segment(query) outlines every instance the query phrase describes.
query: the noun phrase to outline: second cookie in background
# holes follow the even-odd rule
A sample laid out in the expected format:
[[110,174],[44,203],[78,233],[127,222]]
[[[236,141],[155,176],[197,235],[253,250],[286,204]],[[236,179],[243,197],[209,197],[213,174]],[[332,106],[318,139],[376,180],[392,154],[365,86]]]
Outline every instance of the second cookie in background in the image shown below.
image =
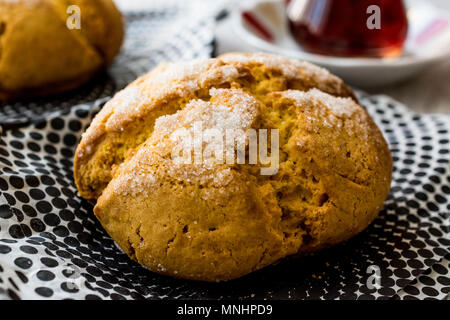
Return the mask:
[[124,37],[124,26],[122,17],[112,0],[100,0],[96,1],[80,0],[20,0],[16,1],[0,0],[0,100],[13,100],[19,98],[56,94],[76,88],[85,83],[110,64],[119,51]]

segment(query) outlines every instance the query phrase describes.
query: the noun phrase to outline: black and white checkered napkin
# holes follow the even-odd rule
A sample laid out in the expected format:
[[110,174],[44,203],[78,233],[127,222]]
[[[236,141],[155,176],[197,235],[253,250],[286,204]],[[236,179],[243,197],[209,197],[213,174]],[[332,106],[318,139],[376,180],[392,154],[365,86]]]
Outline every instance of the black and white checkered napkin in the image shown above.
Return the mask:
[[348,242],[309,257],[288,259],[242,278],[225,283],[203,283],[179,280],[154,274],[128,259],[117,247],[93,216],[92,205],[79,197],[73,181],[72,170],[74,150],[81,135],[94,116],[113,92],[163,60],[176,60],[211,56],[213,49],[212,19],[196,19],[178,6],[142,13],[127,13],[128,31],[124,51],[112,69],[111,75],[105,75],[77,92],[53,99],[0,106],[0,120],[3,130],[0,140],[0,299],[165,299],[376,299],[447,298],[450,291],[450,250],[449,227],[450,205],[450,117],[439,115],[418,115],[410,112],[398,103],[385,96],[361,96],[361,102],[379,125],[390,145],[395,165],[391,192],[380,215],[369,228]]

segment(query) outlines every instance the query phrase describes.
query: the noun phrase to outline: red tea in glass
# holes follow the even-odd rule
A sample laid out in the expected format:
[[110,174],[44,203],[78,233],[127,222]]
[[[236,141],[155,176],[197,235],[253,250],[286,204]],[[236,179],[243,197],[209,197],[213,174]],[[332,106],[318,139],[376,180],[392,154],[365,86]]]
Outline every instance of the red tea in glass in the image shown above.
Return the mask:
[[318,54],[343,56],[392,57],[401,55],[403,46],[406,39],[408,26],[405,8],[402,0],[293,0],[287,1],[288,15],[291,32],[298,43],[307,50]]

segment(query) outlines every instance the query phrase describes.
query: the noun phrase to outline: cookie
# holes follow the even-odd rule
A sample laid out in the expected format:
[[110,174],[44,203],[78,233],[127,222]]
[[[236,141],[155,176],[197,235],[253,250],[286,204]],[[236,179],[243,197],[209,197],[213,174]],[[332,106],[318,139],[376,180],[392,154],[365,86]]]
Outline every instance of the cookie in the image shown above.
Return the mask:
[[292,89],[305,90],[316,88],[336,96],[355,98],[352,91],[338,78],[323,69],[311,64],[268,54],[229,53],[214,59],[162,64],[146,75],[138,79],[110,100],[94,119],[79,145],[75,156],[74,177],[81,196],[87,199],[96,200],[111,179],[114,169],[119,165],[151,135],[155,120],[162,115],[171,114],[181,109],[192,99],[208,99],[210,88],[242,88],[264,104],[268,93]]
[[[232,54],[202,62],[163,65],[138,80],[113,98],[98,115],[80,143],[76,153],[75,178],[81,194],[95,201],[94,213],[107,232],[130,257],[152,271],[179,278],[206,281],[224,281],[237,278],[269,265],[287,256],[311,253],[347,240],[365,229],[377,216],[389,191],[392,172],[392,162],[387,144],[373,120],[357,102],[352,93],[338,78],[315,66],[264,54]],[[257,157],[253,156],[251,136],[257,136]],[[110,165],[95,167],[101,159]],[[227,143],[228,135],[233,133],[231,144]],[[122,135],[134,143],[124,142]]]

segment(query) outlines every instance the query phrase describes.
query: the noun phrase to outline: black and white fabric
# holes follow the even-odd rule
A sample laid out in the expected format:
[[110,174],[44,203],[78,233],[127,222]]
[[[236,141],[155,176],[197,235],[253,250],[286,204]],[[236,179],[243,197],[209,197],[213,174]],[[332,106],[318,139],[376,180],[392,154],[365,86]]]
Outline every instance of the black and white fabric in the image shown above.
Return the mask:
[[[294,259],[287,259],[242,278],[225,283],[205,283],[179,280],[155,274],[132,261],[121,252],[93,216],[91,204],[78,196],[73,180],[72,170],[74,150],[82,134],[94,116],[113,92],[163,60],[187,59],[211,56],[213,48],[212,19],[187,19],[185,9],[170,7],[144,13],[128,13],[128,36],[123,53],[104,80],[86,87],[76,94],[47,102],[37,101],[0,107],[0,121],[2,128],[0,139],[0,299],[406,299],[446,299],[450,292],[450,117],[441,115],[420,115],[412,113],[400,104],[385,96],[368,96],[360,93],[361,101],[380,127],[389,143],[395,166],[391,192],[379,217],[361,234],[345,243],[311,256]],[[166,29],[168,16],[173,22],[184,21]]]

